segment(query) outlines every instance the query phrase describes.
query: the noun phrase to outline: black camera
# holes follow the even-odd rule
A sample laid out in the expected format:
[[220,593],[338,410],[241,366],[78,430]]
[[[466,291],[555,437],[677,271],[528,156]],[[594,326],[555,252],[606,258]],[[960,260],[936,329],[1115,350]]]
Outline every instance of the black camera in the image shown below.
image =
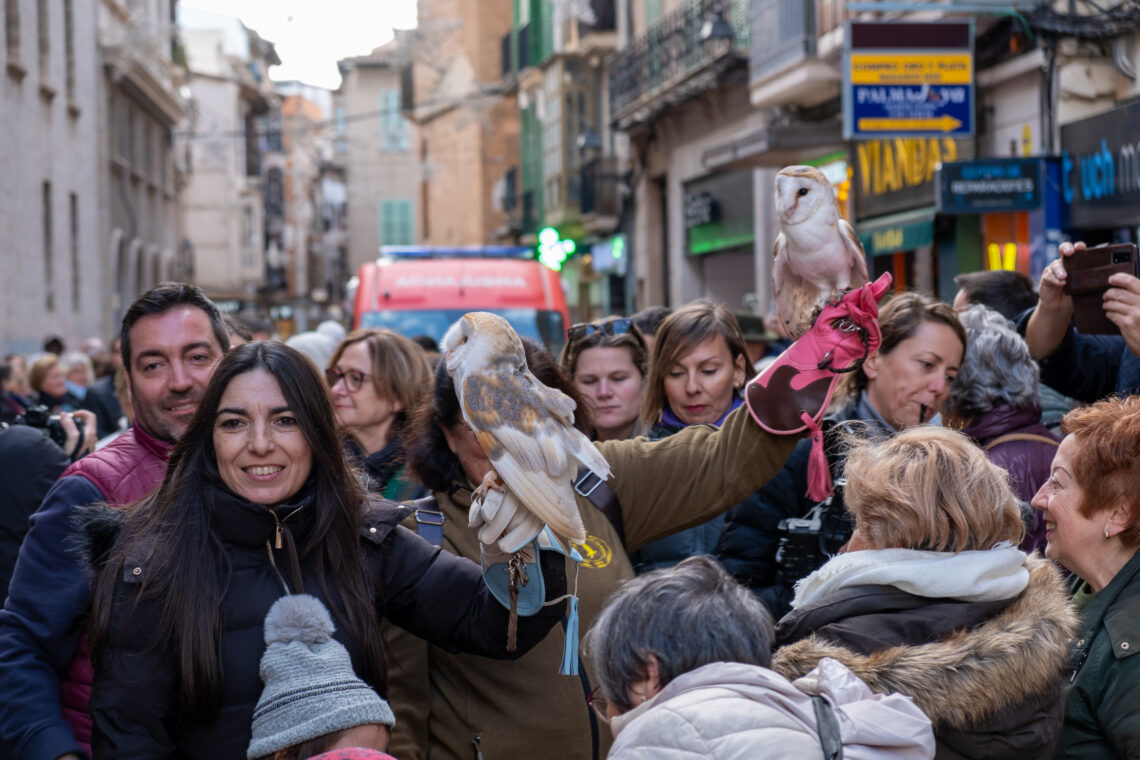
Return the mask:
[[[60,447],[64,448],[66,440],[66,434],[61,425],[59,414],[51,415],[47,406],[38,405],[27,409],[23,415],[16,418],[15,423],[25,425],[43,430],[45,435]],[[73,421],[78,429],[79,439],[82,440],[84,432],[83,420],[78,417],[72,417]]]
[[792,583],[807,576],[820,567],[849,540],[852,530],[850,518],[847,514],[840,496],[844,480],[836,480],[836,493],[823,502],[816,504],[803,518],[785,518],[777,525],[780,536],[776,561],[786,582]]

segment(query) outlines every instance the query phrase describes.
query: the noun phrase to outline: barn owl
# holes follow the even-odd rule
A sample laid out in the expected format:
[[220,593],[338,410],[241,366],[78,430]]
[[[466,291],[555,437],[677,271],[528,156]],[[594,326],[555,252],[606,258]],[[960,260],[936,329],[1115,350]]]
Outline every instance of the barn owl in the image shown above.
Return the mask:
[[504,318],[483,311],[465,314],[445,334],[441,346],[446,367],[454,383],[462,415],[494,468],[475,492],[471,517],[473,525],[482,523],[478,536],[485,545],[498,542],[500,550],[511,553],[534,537],[545,523],[559,540],[582,544],[586,534],[572,485],[580,463],[604,480],[610,475],[610,466],[591,441],[573,426],[575,402],[559,390],[546,386],[528,370],[522,341]]
[[830,182],[819,170],[805,166],[789,166],[778,172],[775,182],[775,204],[779,217],[781,231],[776,240],[774,251],[773,275],[778,318],[791,337],[797,338],[809,329],[816,309],[850,289],[862,286],[869,281],[864,250],[852,228],[839,214],[835,194]]

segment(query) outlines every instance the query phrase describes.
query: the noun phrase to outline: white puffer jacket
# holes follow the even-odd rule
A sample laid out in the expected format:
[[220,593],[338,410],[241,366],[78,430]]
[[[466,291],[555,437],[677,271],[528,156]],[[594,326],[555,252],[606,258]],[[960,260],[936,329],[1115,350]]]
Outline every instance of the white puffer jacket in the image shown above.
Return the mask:
[[716,760],[809,760],[823,757],[811,695],[820,694],[833,706],[840,725],[845,760],[930,760],[935,746],[931,723],[908,697],[896,694],[875,695],[841,663],[825,658],[814,671],[793,683],[769,669],[737,663],[713,663],[677,677],[650,700],[613,720],[612,727],[616,737],[608,760],[688,760],[692,758],[712,758]]

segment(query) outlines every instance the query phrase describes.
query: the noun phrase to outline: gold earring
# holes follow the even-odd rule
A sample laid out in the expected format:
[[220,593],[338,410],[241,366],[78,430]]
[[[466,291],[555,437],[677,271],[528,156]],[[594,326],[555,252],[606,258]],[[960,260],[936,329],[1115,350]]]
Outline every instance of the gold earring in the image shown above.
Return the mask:
[[1104,533],[1104,537],[1106,540],[1110,538],[1109,528],[1105,526]]

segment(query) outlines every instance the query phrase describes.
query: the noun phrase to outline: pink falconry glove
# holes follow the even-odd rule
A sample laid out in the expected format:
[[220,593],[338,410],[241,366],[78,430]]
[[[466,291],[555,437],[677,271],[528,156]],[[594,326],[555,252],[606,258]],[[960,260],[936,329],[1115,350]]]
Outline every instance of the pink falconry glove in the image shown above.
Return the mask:
[[824,449],[821,424],[841,375],[858,369],[880,345],[881,333],[877,319],[879,302],[892,284],[891,275],[883,274],[878,280],[846,293],[838,300],[824,306],[807,332],[785,351],[762,373],[747,385],[745,397],[750,414],[763,429],[776,434],[809,433],[812,441],[809,459],[807,496],[818,503],[833,493],[833,484]]

